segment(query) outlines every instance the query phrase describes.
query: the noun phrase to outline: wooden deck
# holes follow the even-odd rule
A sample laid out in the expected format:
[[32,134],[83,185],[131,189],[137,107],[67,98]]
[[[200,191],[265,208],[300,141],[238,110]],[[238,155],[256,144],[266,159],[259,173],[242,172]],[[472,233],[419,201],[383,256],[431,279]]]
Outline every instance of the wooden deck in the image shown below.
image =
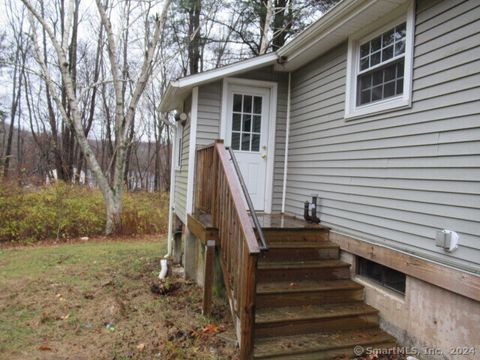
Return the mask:
[[213,226],[212,220],[212,216],[209,214],[195,214],[193,216],[188,214],[188,227],[191,232],[199,239],[204,243],[208,240],[218,240],[218,229]]
[[[350,265],[340,259],[340,246],[330,241],[330,229],[322,225],[309,223],[300,218],[288,215],[258,213],[258,225],[247,210],[243,199],[241,182],[231,166],[229,155],[222,142],[218,141],[210,146],[197,150],[197,158],[194,215],[188,217],[187,228],[205,245],[205,254],[203,312],[207,313],[211,311],[212,288],[215,256],[218,256],[239,346],[239,356],[241,360],[249,360],[253,358],[286,359],[329,359],[337,357],[353,358],[353,346],[358,345],[367,331],[372,332],[361,344],[371,344],[385,349],[395,344],[395,340],[378,327],[378,311],[364,303],[363,287],[351,280]],[[291,344],[286,348],[281,348],[284,343]]]
[[328,228],[319,224],[315,224],[306,222],[303,218],[299,218],[291,215],[283,214],[273,214],[257,213],[258,218],[262,229],[273,229],[292,230],[297,229],[301,230],[306,229],[328,229]]
[[[381,330],[378,325],[378,311],[364,303],[364,290],[362,285],[351,280],[350,265],[340,260],[340,247],[329,240],[329,228],[319,224],[312,224],[294,216],[279,214],[267,214],[259,213],[258,220],[267,240],[268,250],[260,253],[256,267],[255,301],[254,324],[252,329],[254,346],[253,357],[257,359],[311,359],[354,358],[353,349],[355,345],[373,346],[385,349],[395,346],[395,339]],[[218,234],[212,224],[212,218],[207,214],[202,214],[195,217],[189,217],[191,231],[203,241],[210,240]]]
[[[257,213],[257,217],[261,226],[264,231],[283,230],[281,231],[290,230],[324,230],[328,231],[329,228],[319,224],[308,223],[304,219],[285,214],[273,214]],[[207,239],[214,240],[218,239],[218,234],[217,229],[213,226],[212,217],[210,214],[204,213],[197,213],[193,215],[188,215],[189,227],[190,231],[202,241],[206,241]],[[251,214],[250,217],[252,226],[254,225]]]

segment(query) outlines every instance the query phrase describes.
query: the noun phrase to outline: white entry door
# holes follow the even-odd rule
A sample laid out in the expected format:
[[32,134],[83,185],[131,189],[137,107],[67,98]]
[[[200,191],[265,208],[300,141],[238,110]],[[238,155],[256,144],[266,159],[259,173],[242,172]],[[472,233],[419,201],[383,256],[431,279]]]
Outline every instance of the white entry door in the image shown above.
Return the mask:
[[238,85],[229,85],[228,92],[226,131],[225,143],[233,149],[254,206],[255,210],[260,211],[265,210],[265,206],[267,173],[267,157],[270,110],[270,89],[266,88]]

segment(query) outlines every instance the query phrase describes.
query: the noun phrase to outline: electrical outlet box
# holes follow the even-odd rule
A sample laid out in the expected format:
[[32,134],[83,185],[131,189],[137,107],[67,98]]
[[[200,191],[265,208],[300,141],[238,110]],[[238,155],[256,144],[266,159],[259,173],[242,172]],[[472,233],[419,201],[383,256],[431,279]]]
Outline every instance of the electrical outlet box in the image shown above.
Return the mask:
[[436,236],[436,246],[441,247],[442,247],[445,251],[452,252],[458,248],[458,242],[459,238],[458,234],[454,231],[448,230],[444,229],[446,230],[441,230],[437,231]]

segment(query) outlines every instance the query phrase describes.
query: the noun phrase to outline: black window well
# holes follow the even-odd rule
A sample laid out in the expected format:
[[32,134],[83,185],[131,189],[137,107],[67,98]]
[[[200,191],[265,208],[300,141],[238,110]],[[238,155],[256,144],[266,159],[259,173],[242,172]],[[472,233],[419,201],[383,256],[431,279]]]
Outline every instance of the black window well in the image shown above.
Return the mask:
[[358,266],[357,271],[358,274],[374,281],[387,288],[395,291],[402,294],[405,294],[406,282],[406,275],[398,271],[382,265],[361,257],[357,257],[358,261],[357,262]]
[[357,105],[364,105],[399,95],[403,94],[404,73],[405,61],[406,27],[406,23],[403,23],[360,45],[360,59],[358,64],[359,68],[357,80]]

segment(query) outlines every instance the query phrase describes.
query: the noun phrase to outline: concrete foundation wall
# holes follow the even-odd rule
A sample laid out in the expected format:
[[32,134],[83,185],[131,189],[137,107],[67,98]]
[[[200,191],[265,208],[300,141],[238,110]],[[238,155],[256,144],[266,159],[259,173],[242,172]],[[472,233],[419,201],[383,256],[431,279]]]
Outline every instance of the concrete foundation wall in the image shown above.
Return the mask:
[[[480,359],[480,303],[410,276],[406,277],[406,291],[404,296],[388,289],[362,276],[354,275],[354,280],[365,286],[365,302],[380,311],[381,323],[382,328],[398,339],[400,345],[412,348],[417,348],[422,359]],[[355,267],[355,255],[342,251],[342,260],[351,263],[353,272]],[[475,354],[470,353],[469,348],[475,349]]]

